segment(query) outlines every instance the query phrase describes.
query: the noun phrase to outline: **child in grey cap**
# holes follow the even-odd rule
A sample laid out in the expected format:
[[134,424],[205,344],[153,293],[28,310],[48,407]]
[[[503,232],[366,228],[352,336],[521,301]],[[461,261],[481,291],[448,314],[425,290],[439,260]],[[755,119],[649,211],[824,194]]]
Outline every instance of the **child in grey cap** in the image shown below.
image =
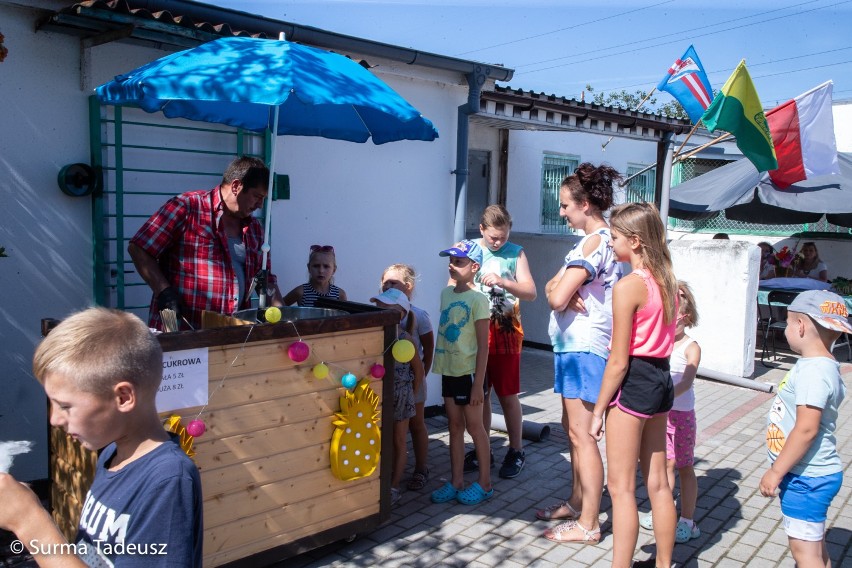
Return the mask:
[[841,333],[852,333],[846,306],[842,297],[827,291],[804,291],[789,305],[785,336],[792,349],[802,356],[780,384],[768,418],[766,438],[770,466],[761,479],[759,488],[762,495],[772,497],[779,493],[784,526],[796,565],[829,565],[830,561],[824,538],[828,506],[841,488],[843,467],[836,446],[835,432],[839,406],[844,398],[846,389],[839,372],[839,365],[830,351]]

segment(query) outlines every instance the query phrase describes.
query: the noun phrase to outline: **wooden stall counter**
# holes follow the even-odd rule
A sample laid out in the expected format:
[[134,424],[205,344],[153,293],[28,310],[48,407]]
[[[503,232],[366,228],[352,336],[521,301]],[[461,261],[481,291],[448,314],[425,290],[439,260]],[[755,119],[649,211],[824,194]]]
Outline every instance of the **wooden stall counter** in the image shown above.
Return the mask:
[[[302,319],[271,324],[242,325],[158,335],[166,356],[180,356],[182,352],[207,354],[207,404],[163,413],[163,419],[177,413],[184,427],[200,413],[207,432],[193,440],[194,459],[201,474],[204,504],[204,566],[265,566],[309,550],[374,528],[389,517],[393,415],[392,396],[393,359],[388,348],[396,338],[397,313],[357,303],[326,301],[324,307],[343,310],[346,314],[319,319]],[[345,482],[332,474],[331,445],[341,401],[347,390],[341,386],[341,376],[349,372],[373,389],[378,398],[381,457],[377,469],[367,476]],[[95,453],[87,451],[55,428],[51,433],[50,467],[52,504],[56,521],[69,539],[74,537],[82,503],[94,472]],[[310,347],[307,359],[297,363],[288,356],[288,348],[299,339]],[[372,379],[369,371],[376,362],[388,369],[387,380]],[[330,376],[317,380],[313,367],[322,361],[328,368]]]

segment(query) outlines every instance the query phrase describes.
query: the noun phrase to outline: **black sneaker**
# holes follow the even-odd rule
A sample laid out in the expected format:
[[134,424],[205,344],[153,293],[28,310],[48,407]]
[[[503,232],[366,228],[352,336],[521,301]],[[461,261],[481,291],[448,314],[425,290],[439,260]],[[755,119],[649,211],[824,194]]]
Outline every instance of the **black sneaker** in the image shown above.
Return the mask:
[[525,464],[525,454],[522,449],[520,451],[509,448],[503,462],[503,464],[499,471],[499,477],[510,479],[519,475]]
[[[475,450],[468,451],[465,455],[463,471],[466,473],[471,472],[478,471],[479,467],[478,461]],[[490,455],[491,464],[490,465],[492,469],[495,465],[495,462],[493,452],[491,452]]]

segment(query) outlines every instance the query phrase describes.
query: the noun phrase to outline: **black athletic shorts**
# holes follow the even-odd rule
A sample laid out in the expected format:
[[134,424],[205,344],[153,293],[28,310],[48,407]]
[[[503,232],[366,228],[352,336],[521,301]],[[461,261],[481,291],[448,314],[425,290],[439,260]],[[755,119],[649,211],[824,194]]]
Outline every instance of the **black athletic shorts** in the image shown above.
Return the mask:
[[[470,404],[470,397],[474,380],[474,374],[457,376],[442,375],[442,396],[445,398],[452,398],[456,405],[462,406]],[[483,385],[483,389],[485,390],[486,385]]]
[[630,356],[628,369],[621,386],[609,406],[617,406],[622,410],[630,414],[644,418],[649,418],[655,415],[668,412],[673,407],[674,389],[670,373],[669,358]]

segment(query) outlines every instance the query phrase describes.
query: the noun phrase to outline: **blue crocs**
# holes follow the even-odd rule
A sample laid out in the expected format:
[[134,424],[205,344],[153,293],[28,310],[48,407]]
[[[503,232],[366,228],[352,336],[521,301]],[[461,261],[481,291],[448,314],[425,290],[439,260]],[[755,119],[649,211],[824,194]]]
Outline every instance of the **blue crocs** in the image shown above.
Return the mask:
[[431,493],[431,501],[434,503],[445,503],[453,500],[457,498],[459,491],[449,482],[448,482],[440,488]]
[[476,505],[488,499],[493,496],[494,490],[492,489],[486,492],[476,481],[471,486],[457,493],[457,499],[459,503],[467,505]]

